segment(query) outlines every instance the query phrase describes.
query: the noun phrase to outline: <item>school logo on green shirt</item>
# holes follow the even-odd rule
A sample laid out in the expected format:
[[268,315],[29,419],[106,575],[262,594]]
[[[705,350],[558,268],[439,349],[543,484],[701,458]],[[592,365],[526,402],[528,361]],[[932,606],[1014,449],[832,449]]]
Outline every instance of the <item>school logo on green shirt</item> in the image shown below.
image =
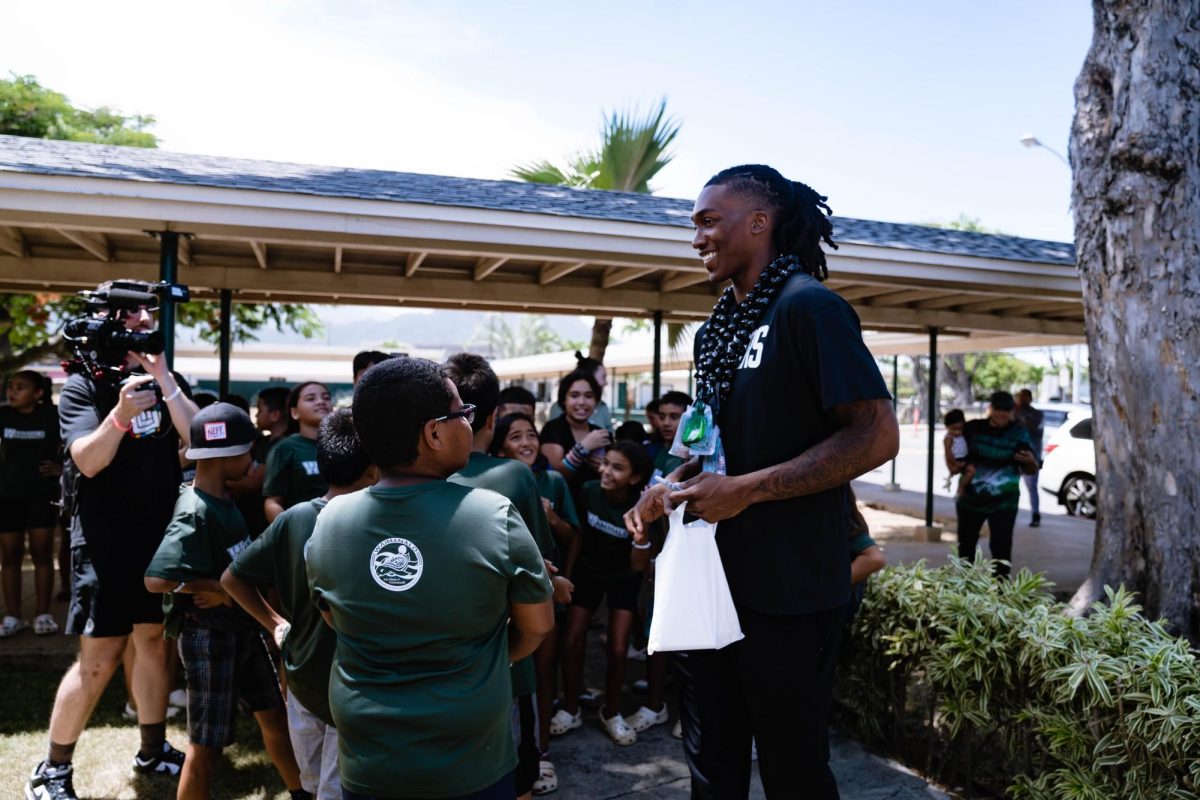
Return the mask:
[[419,550],[411,541],[401,538],[390,538],[382,541],[374,549],[371,556],[371,569],[372,575],[377,584],[388,591],[405,591],[413,587],[420,579],[423,569],[423,559]]

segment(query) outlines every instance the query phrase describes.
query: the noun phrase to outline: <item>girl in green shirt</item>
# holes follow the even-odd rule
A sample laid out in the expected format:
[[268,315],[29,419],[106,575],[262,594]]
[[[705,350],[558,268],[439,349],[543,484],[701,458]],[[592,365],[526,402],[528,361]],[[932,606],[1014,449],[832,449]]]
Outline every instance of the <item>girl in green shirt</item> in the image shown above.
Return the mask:
[[289,429],[291,435],[286,437],[273,448],[268,456],[262,493],[264,497],[264,511],[268,524],[292,505],[320,497],[328,490],[328,486],[319,473],[316,457],[316,439],[320,422],[333,410],[330,392],[322,382],[309,381],[297,385],[290,393],[287,406],[292,422]]

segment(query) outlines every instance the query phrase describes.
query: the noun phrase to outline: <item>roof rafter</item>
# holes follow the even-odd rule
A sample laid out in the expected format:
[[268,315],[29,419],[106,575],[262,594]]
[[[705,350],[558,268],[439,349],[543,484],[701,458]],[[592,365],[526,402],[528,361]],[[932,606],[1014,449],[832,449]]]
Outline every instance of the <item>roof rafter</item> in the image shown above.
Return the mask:
[[638,267],[618,268],[609,267],[605,271],[600,282],[602,289],[610,289],[637,279],[653,272],[658,271],[654,268],[642,268]]
[[477,260],[473,273],[473,278],[476,282],[481,281],[492,273],[509,260],[507,257],[493,257],[489,258],[485,257]]
[[265,271],[268,267],[268,248],[265,243],[252,240],[249,243],[260,268]]
[[107,238],[103,234],[73,230],[59,227],[58,232],[70,241],[90,253],[101,261],[108,262],[112,260],[111,246]]
[[421,265],[428,255],[427,252],[420,251],[416,252],[409,252],[406,257],[405,268],[405,276],[410,278],[413,277]]
[[342,273],[343,253],[343,248],[340,246],[336,246],[334,252],[334,273]]
[[587,262],[576,261],[578,262],[547,262],[542,265],[539,271],[538,281],[540,286],[545,286],[585,266]]
[[660,285],[660,291],[667,292],[672,292],[682,288],[705,282],[708,278],[707,273],[701,272],[675,272],[664,277]]
[[19,228],[14,227],[0,226],[0,250],[17,257],[24,258],[29,255],[29,251],[27,243]]

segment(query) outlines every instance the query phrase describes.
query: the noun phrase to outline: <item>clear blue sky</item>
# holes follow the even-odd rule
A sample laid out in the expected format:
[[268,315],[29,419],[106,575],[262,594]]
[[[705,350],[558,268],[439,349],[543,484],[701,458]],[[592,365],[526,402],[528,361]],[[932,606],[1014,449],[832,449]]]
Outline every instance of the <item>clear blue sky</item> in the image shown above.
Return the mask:
[[1021,147],[1018,137],[1030,132],[1065,155],[1073,108],[1072,86],[1091,38],[1091,9],[1084,0],[984,2],[607,2],[412,2],[404,0],[148,2],[101,3],[12,0],[5,4],[5,46],[0,52],[0,71],[34,75],[82,105],[108,104],[157,116],[165,147],[181,151],[501,178],[513,164],[540,157],[558,158],[595,141],[603,110],[635,104],[645,108],[663,96],[682,124],[676,159],[655,183],[661,194],[692,198],[708,175],[732,163],[763,161],[827,194],[835,214],[893,221],[946,221],[965,213],[1009,234],[1071,240],[1068,169],[1048,152]]

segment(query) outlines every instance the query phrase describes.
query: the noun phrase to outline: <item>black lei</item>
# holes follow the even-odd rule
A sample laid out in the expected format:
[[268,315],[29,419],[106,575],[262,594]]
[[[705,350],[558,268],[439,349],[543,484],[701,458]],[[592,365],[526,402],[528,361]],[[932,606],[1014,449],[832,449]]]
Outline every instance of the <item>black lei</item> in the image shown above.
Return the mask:
[[794,255],[780,256],[764,269],[742,303],[736,303],[733,286],[727,287],[715,306],[704,330],[696,360],[697,380],[697,398],[714,407],[714,417],[727,398],[732,387],[733,375],[745,353],[750,337],[780,289],[791,274],[800,268],[799,258]]

